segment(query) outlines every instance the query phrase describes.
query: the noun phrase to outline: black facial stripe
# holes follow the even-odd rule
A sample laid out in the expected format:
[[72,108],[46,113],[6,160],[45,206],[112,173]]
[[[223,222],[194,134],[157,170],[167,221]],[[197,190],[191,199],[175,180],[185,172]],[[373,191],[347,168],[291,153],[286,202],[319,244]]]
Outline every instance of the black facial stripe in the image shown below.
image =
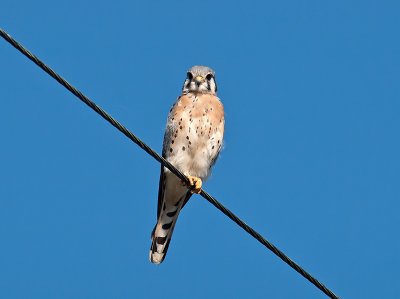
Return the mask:
[[184,82],[183,87],[183,89],[188,89],[190,84],[190,81],[186,79]]

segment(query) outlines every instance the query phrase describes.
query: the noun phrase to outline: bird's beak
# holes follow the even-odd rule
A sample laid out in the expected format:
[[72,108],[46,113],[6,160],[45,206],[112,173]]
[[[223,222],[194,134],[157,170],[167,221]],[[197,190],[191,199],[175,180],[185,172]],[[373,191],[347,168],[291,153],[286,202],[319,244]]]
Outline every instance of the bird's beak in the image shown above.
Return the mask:
[[205,81],[205,79],[201,76],[196,76],[194,81],[195,81],[196,84],[199,85]]

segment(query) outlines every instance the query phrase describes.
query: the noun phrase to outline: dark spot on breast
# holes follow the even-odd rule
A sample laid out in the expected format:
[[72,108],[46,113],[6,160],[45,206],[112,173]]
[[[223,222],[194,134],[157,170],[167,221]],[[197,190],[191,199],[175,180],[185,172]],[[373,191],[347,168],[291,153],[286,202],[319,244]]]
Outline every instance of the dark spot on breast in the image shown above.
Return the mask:
[[189,136],[186,136],[186,139],[189,139]]
[[171,143],[174,144],[174,140],[171,140]]
[[218,145],[220,142],[220,140],[218,140]]
[[180,127],[181,131],[183,127],[181,125]]
[[185,147],[184,145],[182,148],[182,149],[184,152],[186,148]]
[[189,141],[189,145],[191,145],[191,141]]
[[170,150],[171,154],[173,151],[173,149],[171,147]]
[[212,148],[213,150],[215,146],[213,144]]

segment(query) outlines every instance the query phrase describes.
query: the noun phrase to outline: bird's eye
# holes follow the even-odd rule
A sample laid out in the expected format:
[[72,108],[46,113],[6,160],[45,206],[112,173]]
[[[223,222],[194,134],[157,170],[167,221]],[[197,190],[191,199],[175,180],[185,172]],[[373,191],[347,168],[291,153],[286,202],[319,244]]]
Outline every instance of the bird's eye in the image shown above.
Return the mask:
[[206,75],[206,78],[208,81],[212,79],[213,77],[214,76],[210,73]]
[[193,78],[193,74],[190,72],[187,73],[187,78],[190,80],[194,79]]

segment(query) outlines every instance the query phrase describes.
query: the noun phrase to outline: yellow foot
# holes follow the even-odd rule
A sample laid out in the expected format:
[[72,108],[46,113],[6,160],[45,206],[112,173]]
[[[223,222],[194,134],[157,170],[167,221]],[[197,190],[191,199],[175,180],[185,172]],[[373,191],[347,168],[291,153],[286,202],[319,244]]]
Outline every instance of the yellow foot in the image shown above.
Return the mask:
[[200,178],[192,176],[189,175],[188,178],[190,182],[191,186],[190,192],[192,193],[196,193],[197,194],[201,193],[202,181]]

